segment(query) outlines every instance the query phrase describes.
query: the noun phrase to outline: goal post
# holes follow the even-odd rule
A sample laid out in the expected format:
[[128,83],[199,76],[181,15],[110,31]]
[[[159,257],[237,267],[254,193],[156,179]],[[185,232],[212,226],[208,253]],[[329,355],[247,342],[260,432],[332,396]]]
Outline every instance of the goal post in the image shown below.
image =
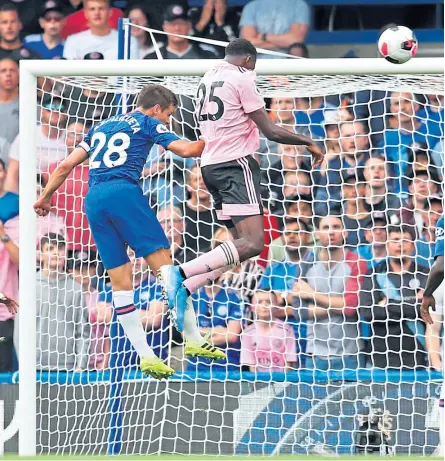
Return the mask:
[[[53,60],[49,61],[29,60],[20,62],[20,223],[19,360],[19,455],[28,457],[36,455],[37,441],[37,406],[36,325],[37,307],[36,260],[37,218],[32,207],[36,197],[37,147],[36,143],[38,114],[37,95],[37,81],[39,77],[50,78],[82,88],[102,89],[117,95],[121,93],[134,94],[146,83],[153,82],[164,84],[174,91],[195,97],[198,79],[216,63],[212,60],[169,60],[153,61],[145,60],[63,61]],[[369,89],[379,89],[387,91],[405,91],[424,94],[443,94],[443,74],[445,62],[444,58],[417,58],[397,67],[383,59],[324,59],[290,60],[258,60],[256,68],[259,90],[266,97],[301,97],[305,95],[326,96]],[[293,424],[289,424],[287,438],[281,441],[285,444],[297,437]],[[79,444],[71,453],[92,454],[94,450]],[[149,381],[151,392],[166,392],[162,385]],[[167,435],[166,444],[176,449],[183,441],[170,440]],[[350,398],[360,399],[360,392],[354,388]],[[162,433],[157,453],[162,453]],[[258,390],[258,399],[268,399]],[[122,81],[117,77],[125,77],[125,89],[121,85]],[[272,83],[271,78],[277,76],[288,77],[275,79]],[[332,411],[339,410],[332,402]],[[157,430],[159,424],[153,422],[153,427]],[[121,428],[116,429],[122,438]],[[82,385],[82,378],[78,378],[78,382]],[[316,415],[321,421],[324,416]],[[175,421],[168,421],[171,427]],[[249,425],[245,420],[241,425]],[[122,418],[116,418],[122,424]],[[244,453],[242,448],[237,453]]]

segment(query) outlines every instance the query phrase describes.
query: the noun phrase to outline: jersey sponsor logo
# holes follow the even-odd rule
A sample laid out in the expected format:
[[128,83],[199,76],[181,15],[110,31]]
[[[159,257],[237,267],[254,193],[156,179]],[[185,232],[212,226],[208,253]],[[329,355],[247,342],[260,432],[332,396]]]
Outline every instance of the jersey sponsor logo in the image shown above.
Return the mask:
[[156,131],[161,134],[164,133],[168,133],[169,131],[170,130],[166,126],[162,124],[158,124],[156,127]]
[[444,229],[442,228],[436,228],[436,233],[435,231],[436,237],[437,238],[443,238],[444,236]]
[[222,317],[227,315],[228,313],[228,309],[226,305],[219,305],[217,309],[217,314]]
[[409,287],[414,290],[420,288],[421,283],[420,282],[418,279],[414,278],[409,281]]

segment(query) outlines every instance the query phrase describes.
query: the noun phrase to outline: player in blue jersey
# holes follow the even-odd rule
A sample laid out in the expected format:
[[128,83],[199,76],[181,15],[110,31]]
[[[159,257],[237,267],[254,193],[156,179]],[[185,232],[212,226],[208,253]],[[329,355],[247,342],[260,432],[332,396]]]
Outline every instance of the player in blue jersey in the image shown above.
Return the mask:
[[[433,294],[440,286],[444,279],[444,266],[445,262],[444,253],[444,239],[445,235],[444,224],[444,216],[442,216],[437,223],[436,230],[435,261],[430,271],[427,281],[426,287],[424,291],[421,307],[421,315],[424,321],[432,326],[434,322],[430,314],[430,307],[434,312],[436,303]],[[440,414],[440,455],[444,457],[445,433],[445,417],[444,413],[445,387],[443,383],[439,402]]]
[[[175,94],[161,85],[148,85],[139,93],[135,110],[125,115],[117,115],[102,121],[93,127],[71,154],[61,162],[50,178],[47,185],[33,208],[39,216],[46,216],[51,209],[50,198],[75,167],[89,158],[89,190],[85,202],[85,209],[96,245],[112,284],[114,310],[124,331],[140,358],[140,367],[143,372],[157,378],[164,378],[173,374],[174,370],[157,357],[147,343],[146,335],[134,303],[132,268],[127,253],[127,245],[134,250],[136,257],[143,257],[155,274],[162,265],[172,265],[170,246],[164,233],[139,185],[139,181],[148,153],[155,143],[185,158],[200,156],[204,146],[203,140],[192,142],[180,139],[168,129],[167,125],[178,104]],[[193,347],[193,353],[197,352],[208,358],[220,358],[220,351],[202,338],[197,327],[186,338]]]

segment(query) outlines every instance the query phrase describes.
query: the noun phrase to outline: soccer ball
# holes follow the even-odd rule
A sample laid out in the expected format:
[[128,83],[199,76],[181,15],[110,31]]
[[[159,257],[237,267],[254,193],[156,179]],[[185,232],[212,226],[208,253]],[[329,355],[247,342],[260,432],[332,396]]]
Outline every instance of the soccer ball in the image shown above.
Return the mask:
[[378,48],[383,57],[388,61],[395,64],[401,64],[407,62],[414,56],[415,56],[418,48],[418,42],[412,30],[403,26],[394,26],[385,30],[380,36],[378,43]]

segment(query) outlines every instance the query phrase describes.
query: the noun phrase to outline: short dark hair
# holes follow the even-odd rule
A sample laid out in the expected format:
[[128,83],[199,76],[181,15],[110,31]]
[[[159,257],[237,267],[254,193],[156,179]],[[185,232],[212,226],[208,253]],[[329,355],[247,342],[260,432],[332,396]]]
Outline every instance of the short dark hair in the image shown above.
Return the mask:
[[14,11],[18,14],[19,14],[18,7],[17,9],[16,5],[10,2],[8,3],[7,3],[0,5],[0,12]]
[[401,233],[402,235],[406,234],[406,233],[410,235],[412,241],[414,242],[416,239],[416,233],[413,227],[414,226],[404,225],[392,225],[388,227],[387,236],[388,234],[388,238],[391,233]]
[[40,249],[42,249],[45,244],[56,244],[58,248],[66,247],[66,243],[63,236],[62,235],[51,232],[42,237],[40,241]]
[[159,104],[162,109],[165,109],[172,105],[176,107],[178,106],[178,100],[176,96],[172,91],[165,87],[161,85],[155,84],[149,84],[144,87],[140,92],[137,99],[137,106],[144,109],[148,109],[155,106],[155,105]]
[[301,230],[303,230],[307,232],[309,232],[309,228],[308,224],[299,218],[297,217],[289,217],[284,219],[284,230],[286,230],[286,227],[293,224],[297,224],[299,225]]
[[242,38],[238,38],[231,41],[225,50],[225,56],[251,56],[256,59],[257,55],[257,51],[254,45],[249,41]]

